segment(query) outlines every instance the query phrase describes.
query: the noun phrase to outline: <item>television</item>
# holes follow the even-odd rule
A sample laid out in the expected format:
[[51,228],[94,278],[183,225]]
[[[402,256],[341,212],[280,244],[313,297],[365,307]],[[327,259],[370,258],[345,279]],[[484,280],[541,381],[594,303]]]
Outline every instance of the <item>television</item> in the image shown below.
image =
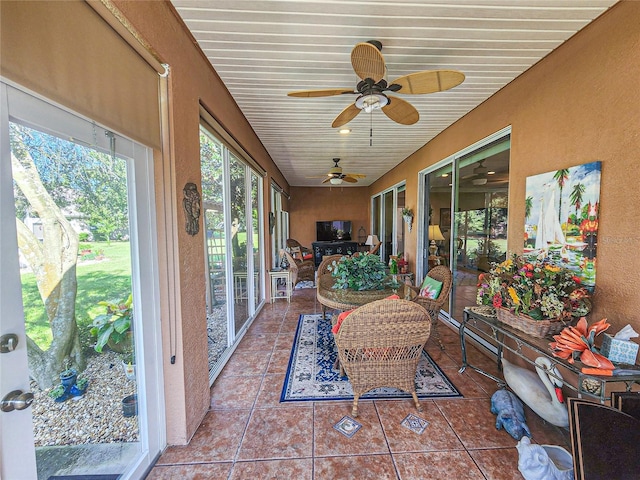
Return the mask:
[[332,220],[334,221],[320,221],[316,222],[317,241],[351,241],[352,228],[351,221]]

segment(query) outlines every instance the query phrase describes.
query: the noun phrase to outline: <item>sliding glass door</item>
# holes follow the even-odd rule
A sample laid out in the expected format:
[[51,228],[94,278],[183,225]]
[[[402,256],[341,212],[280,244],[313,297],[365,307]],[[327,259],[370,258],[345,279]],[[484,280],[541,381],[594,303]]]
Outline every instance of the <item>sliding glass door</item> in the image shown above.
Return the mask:
[[163,446],[161,371],[159,317],[159,295],[153,181],[153,156],[151,150],[81,117],[13,87],[0,83],[0,103],[10,108],[0,110],[1,157],[0,162],[1,261],[0,300],[3,333],[13,335],[12,347],[2,353],[2,395],[13,393],[17,403],[2,414],[2,476],[8,478],[82,478],[95,473],[121,478],[140,478]]
[[210,380],[212,381],[223,367],[231,352],[231,347],[239,340],[264,299],[263,270],[264,272],[262,217],[262,178],[239,156],[234,153],[209,130],[206,125],[202,125],[200,131],[202,198],[205,214],[205,231],[207,300],[207,329],[208,333]]
[[505,260],[507,233],[510,137],[508,128],[458,153],[420,174],[421,179],[419,195],[424,205],[422,218],[420,223],[419,244],[420,257],[418,262],[419,280],[425,276],[429,269],[437,265],[447,265],[454,273],[454,282],[450,298],[450,305],[443,309],[453,319],[461,320],[463,308],[475,304],[478,275],[489,270],[492,263]]
[[372,197],[372,228],[371,232],[376,235],[382,244],[379,253],[383,261],[388,264],[391,255],[397,255],[404,252],[405,242],[405,238],[407,234],[407,226],[403,221],[402,210],[405,206],[405,185],[401,184]]

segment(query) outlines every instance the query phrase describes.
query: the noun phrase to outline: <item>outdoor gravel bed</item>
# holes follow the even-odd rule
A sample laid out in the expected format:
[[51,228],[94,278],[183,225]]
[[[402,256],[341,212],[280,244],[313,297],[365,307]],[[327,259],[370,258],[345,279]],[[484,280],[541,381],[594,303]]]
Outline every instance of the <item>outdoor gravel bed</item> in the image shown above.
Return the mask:
[[124,372],[120,355],[110,351],[89,356],[87,369],[81,374],[90,381],[84,397],[57,403],[47,395],[49,390],[43,391],[32,381],[31,390],[35,397],[32,405],[34,426],[35,447],[58,445],[75,445],[104,443],[135,442],[139,441],[137,416],[123,417],[122,398],[136,393],[136,380],[128,380]]

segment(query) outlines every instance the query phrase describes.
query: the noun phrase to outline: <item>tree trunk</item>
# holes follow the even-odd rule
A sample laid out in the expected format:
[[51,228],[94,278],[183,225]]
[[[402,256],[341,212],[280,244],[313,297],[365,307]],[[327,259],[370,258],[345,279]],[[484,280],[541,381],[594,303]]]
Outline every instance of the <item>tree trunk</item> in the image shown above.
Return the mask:
[[19,247],[35,274],[39,293],[43,300],[53,339],[49,348],[45,352],[30,339],[27,340],[30,375],[43,390],[59,382],[58,374],[68,366],[82,371],[87,366],[81,350],[75,316],[75,303],[77,290],[76,267],[78,248],[78,235],[53,200],[43,185],[33,161],[19,134],[14,129],[12,137],[12,164],[14,180],[39,216],[43,227],[43,240],[41,244],[34,234],[17,218]]

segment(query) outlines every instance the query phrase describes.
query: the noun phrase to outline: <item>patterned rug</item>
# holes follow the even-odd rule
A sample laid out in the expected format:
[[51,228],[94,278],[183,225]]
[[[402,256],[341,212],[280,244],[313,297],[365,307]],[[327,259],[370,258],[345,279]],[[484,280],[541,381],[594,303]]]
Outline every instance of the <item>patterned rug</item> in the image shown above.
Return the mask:
[[[321,312],[317,314],[304,314],[300,316],[280,401],[353,400],[353,391],[347,377],[341,377],[338,370],[333,368],[337,355],[337,351],[331,331],[330,316],[323,320]],[[453,398],[462,396],[451,382],[424,350],[418,366],[416,378],[417,391],[419,398]],[[363,394],[362,399],[388,399],[411,398],[409,394],[393,388],[379,388]]]

